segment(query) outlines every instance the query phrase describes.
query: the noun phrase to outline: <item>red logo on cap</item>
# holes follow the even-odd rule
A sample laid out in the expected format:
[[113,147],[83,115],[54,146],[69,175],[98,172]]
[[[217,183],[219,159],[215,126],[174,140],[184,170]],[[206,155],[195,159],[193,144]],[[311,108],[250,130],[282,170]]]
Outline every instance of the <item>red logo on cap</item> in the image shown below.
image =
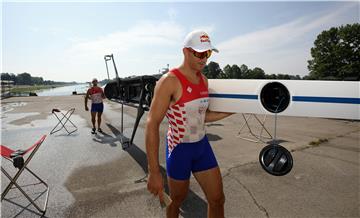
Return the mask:
[[209,35],[203,35],[201,36],[200,37],[200,41],[203,42],[209,42],[210,44],[210,40],[208,36]]

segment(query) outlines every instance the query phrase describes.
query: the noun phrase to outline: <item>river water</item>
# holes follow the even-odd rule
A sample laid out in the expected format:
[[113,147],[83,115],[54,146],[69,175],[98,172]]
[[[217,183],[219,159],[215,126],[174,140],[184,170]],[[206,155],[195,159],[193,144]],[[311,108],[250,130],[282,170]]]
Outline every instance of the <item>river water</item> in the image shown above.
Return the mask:
[[66,96],[73,95],[71,94],[75,91],[78,93],[76,94],[86,93],[87,89],[89,88],[89,84],[85,83],[84,84],[80,84],[67,86],[60,87],[49,89],[47,89],[36,91],[36,94],[39,96]]

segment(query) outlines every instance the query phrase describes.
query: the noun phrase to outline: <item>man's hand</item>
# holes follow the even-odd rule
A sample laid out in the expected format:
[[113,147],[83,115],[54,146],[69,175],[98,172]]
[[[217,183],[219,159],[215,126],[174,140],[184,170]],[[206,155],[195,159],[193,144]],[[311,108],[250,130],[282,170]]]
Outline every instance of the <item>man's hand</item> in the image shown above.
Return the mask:
[[85,106],[85,110],[88,111],[89,111],[89,110],[88,106]]
[[162,203],[164,202],[163,189],[163,180],[162,176],[160,172],[152,172],[154,173],[149,172],[148,182],[147,183],[147,187],[148,191],[156,196],[158,195],[159,197],[160,202]]

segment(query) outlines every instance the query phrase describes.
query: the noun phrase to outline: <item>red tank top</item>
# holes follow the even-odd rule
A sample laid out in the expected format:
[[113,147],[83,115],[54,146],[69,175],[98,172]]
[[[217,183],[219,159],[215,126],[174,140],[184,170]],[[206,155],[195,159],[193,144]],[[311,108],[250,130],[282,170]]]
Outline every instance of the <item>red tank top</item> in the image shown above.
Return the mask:
[[169,107],[167,111],[166,116],[169,122],[169,126],[167,135],[169,154],[169,156],[171,152],[175,147],[175,146],[181,143],[192,142],[196,142],[201,140],[205,135],[205,115],[208,107],[209,101],[208,89],[200,72],[197,75],[199,79],[199,84],[194,84],[187,80],[187,78],[177,69],[173,69],[169,72],[174,74],[178,78],[181,83],[182,87],[182,94],[179,100],[173,105]]
[[90,95],[90,97],[92,101],[92,103],[102,103],[103,101],[103,92],[102,88],[97,86],[92,86],[94,87],[91,87],[88,91]]

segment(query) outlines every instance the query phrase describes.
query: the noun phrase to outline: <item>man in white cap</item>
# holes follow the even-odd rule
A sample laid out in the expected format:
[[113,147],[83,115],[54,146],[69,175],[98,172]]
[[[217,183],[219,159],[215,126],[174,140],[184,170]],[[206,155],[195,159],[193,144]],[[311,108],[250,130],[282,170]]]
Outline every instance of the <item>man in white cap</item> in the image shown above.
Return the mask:
[[150,110],[147,118],[146,129],[146,149],[148,161],[149,178],[148,179],[148,190],[155,195],[158,195],[162,203],[164,198],[163,193],[163,180],[160,173],[159,158],[159,126],[165,116],[168,118],[169,126],[166,136],[166,166],[170,196],[172,200],[171,204],[167,208],[167,217],[178,217],[180,211],[179,209],[187,194],[189,189],[189,180],[192,172],[204,192],[208,202],[208,217],[224,217],[224,205],[225,199],[223,191],[222,178],[217,162],[206,135],[205,130],[205,122],[211,122],[219,120],[231,115],[231,113],[213,112],[208,110],[209,97],[208,92],[208,83],[207,79],[201,72],[213,51],[218,52],[218,50],[212,46],[209,35],[203,31],[193,31],[186,36],[183,49],[184,60],[180,66],[171,70],[162,76],[157,83]]
[[96,121],[96,116],[97,118],[97,122],[98,132],[103,133],[101,127],[101,118],[104,108],[103,100],[105,97],[103,89],[100,87],[98,87],[98,81],[95,77],[92,81],[92,87],[88,89],[88,90],[85,97],[85,110],[87,111],[89,110],[87,104],[89,98],[90,98],[92,102],[91,107],[91,119],[93,127],[91,133],[94,134],[96,133],[96,125],[95,127]]

